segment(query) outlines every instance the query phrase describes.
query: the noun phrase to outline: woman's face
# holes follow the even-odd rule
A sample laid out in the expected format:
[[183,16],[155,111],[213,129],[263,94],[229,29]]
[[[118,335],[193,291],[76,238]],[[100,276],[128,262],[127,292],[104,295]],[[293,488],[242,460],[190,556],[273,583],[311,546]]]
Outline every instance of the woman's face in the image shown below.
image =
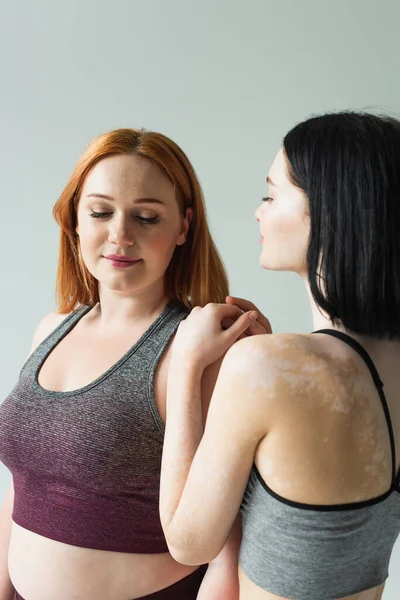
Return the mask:
[[99,290],[103,286],[120,294],[129,295],[157,289],[163,292],[164,276],[176,247],[185,243],[189,225],[189,214],[182,216],[176,197],[173,182],[150,160],[133,155],[113,155],[98,162],[87,175],[81,191],[77,213],[77,228],[82,256],[88,270],[99,283]]
[[269,188],[269,195],[264,199],[262,204],[256,211],[255,216],[260,225],[262,252],[261,250],[260,263],[263,268],[271,270],[293,271],[304,277],[306,273],[306,258],[310,229],[310,221],[308,209],[308,201],[304,192],[292,184],[289,179],[286,157],[282,148],[278,153],[271,167],[267,180]]

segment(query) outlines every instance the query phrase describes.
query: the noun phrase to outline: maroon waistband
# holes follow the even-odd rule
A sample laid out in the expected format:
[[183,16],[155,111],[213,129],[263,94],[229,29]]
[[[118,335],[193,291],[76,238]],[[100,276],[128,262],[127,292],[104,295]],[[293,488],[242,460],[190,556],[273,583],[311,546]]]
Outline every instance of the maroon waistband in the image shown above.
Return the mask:
[[167,553],[168,549],[161,526],[158,509],[158,498],[155,490],[152,499],[148,498],[141,503],[135,503],[105,500],[100,498],[80,500],[57,495],[53,502],[49,502],[42,489],[31,482],[25,484],[14,478],[14,501],[13,520],[20,526],[41,536],[70,545],[99,550],[130,553],[148,554]]

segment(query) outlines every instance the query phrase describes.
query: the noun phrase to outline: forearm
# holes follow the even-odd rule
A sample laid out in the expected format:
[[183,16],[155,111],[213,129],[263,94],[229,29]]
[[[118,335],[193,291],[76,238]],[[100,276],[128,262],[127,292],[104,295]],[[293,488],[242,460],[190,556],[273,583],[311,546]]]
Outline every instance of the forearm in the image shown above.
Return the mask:
[[241,517],[238,515],[225,546],[218,556],[210,563],[197,597],[197,600],[239,600],[238,558],[239,549],[241,540]]
[[239,591],[238,574],[237,569],[230,568],[216,564],[213,564],[214,560],[210,565],[203,580],[197,596],[197,600],[239,600]]
[[161,474],[160,512],[164,531],[168,531],[179,506],[192,462],[203,434],[203,423],[201,397],[201,384],[202,372],[190,367],[183,367],[181,362],[178,366],[171,363],[168,380],[167,395],[167,414]]

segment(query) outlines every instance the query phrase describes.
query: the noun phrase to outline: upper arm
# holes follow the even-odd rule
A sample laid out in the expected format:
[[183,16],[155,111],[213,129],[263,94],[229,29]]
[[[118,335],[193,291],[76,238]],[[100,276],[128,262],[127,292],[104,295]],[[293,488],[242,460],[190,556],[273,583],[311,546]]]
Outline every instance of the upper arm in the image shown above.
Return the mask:
[[34,351],[39,344],[65,319],[67,315],[59,313],[55,311],[51,311],[43,317],[36,328],[33,338],[30,354]]
[[[220,553],[226,542],[239,511],[241,502],[252,466],[257,446],[267,431],[265,407],[259,389],[254,389],[251,383],[254,379],[252,362],[247,355],[249,346],[246,339],[230,348],[223,361],[217,381],[213,392],[203,436],[190,469],[182,497],[171,524],[175,531],[175,536],[170,527],[169,544],[175,557],[182,562],[193,564],[211,561]],[[172,541],[176,535],[176,544]],[[173,520],[177,525],[173,526]]]
[[204,372],[201,383],[201,399],[202,403],[203,423],[205,424],[211,400],[224,357],[222,357],[207,367]]

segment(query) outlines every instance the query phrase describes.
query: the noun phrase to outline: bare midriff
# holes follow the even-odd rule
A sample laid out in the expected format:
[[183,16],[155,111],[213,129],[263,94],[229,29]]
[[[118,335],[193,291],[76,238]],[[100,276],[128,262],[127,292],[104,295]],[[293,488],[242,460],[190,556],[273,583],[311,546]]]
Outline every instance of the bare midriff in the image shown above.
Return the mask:
[[13,523],[9,551],[9,572],[14,587],[22,597],[31,600],[39,600],[43,598],[51,598],[55,600],[86,600],[91,597],[100,600],[118,600],[139,598],[168,587],[193,572],[197,567],[181,565],[175,561],[169,553],[153,554],[135,554],[88,549],[65,544],[40,536]]

